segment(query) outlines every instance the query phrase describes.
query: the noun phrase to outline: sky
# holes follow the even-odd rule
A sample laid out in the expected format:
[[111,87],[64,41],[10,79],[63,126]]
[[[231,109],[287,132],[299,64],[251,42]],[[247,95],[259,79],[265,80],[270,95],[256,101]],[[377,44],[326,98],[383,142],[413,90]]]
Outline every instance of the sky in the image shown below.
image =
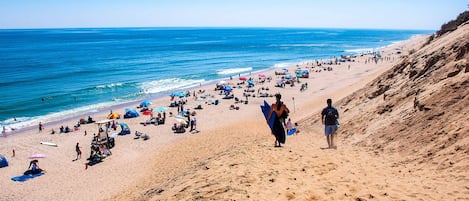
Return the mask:
[[438,30],[442,24],[456,18],[459,13],[469,9],[469,0],[323,0],[319,1],[311,0],[0,0],[0,29],[23,28],[65,28],[130,27],[294,27],[317,28],[357,28],[392,29]]

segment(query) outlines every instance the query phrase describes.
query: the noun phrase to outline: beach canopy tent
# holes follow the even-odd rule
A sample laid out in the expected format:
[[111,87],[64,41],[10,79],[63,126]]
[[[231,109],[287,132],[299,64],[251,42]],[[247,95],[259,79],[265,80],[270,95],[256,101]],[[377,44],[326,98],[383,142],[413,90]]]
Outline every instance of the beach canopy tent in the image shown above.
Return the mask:
[[1,154],[0,155],[0,168],[2,168],[8,166],[8,162],[6,158],[6,157]]
[[173,93],[169,95],[172,97],[177,97],[182,98],[186,96],[186,93],[180,92],[176,92],[178,93]]
[[107,118],[110,119],[119,119],[120,118],[120,114],[116,113],[113,113],[109,114]]
[[124,122],[120,122],[121,129],[122,129],[120,133],[118,134],[121,135],[126,135],[131,133],[129,126],[125,123]]
[[146,101],[141,102],[139,106],[142,107],[147,107],[151,105],[152,103],[152,102],[148,100],[144,100]]
[[136,109],[132,108],[126,108],[125,111],[124,118],[134,118],[139,116],[139,112]]

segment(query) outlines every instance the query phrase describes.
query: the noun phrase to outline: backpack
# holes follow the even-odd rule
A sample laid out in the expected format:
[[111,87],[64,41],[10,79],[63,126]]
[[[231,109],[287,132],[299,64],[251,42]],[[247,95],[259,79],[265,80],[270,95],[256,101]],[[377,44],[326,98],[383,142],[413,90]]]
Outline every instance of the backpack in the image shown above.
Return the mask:
[[324,109],[323,114],[325,115],[325,119],[326,125],[335,125],[337,124],[337,120],[336,116],[338,113],[338,111],[333,107],[328,107]]
[[335,115],[335,111],[336,109],[332,107],[331,108],[327,108],[326,111],[325,119],[326,117],[326,119],[330,119],[335,121],[337,120]]

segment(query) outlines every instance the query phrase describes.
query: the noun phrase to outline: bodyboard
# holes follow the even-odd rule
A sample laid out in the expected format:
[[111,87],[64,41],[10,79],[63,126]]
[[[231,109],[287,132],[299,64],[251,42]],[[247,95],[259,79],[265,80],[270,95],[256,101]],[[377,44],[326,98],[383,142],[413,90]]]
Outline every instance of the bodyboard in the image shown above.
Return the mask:
[[[264,105],[261,105],[261,111],[263,112],[265,120],[266,118],[266,121],[269,114],[271,107],[266,101],[264,101]],[[267,121],[269,126],[271,130],[273,130],[274,122],[276,115],[276,114],[277,113],[273,112],[269,120]]]
[[50,142],[41,142],[39,143],[45,145],[50,146],[57,147],[58,145],[54,143]]

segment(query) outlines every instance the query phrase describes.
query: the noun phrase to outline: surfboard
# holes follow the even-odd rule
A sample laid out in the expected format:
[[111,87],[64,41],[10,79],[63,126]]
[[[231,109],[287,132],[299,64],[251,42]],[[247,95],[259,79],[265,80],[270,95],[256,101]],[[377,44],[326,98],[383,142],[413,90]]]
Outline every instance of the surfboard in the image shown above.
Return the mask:
[[[264,99],[264,105],[261,105],[261,111],[263,112],[265,120],[266,118],[266,121],[269,114],[269,112],[271,108],[270,104],[268,104]],[[276,115],[276,114],[277,113],[273,112],[269,120],[268,121],[268,126],[269,126],[272,131],[273,129],[274,122]]]
[[54,143],[50,142],[41,142],[39,143],[45,145],[50,146],[57,147],[58,145]]

